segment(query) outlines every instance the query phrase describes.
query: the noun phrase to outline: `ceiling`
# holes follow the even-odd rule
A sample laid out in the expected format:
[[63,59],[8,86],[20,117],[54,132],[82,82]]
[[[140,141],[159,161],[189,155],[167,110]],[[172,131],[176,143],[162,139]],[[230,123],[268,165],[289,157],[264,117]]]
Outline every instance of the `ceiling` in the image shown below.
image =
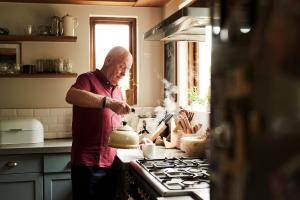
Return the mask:
[[0,2],[13,2],[32,3],[46,3],[65,4],[82,4],[99,5],[118,6],[125,6],[144,7],[162,7],[170,1],[171,0],[0,0]]

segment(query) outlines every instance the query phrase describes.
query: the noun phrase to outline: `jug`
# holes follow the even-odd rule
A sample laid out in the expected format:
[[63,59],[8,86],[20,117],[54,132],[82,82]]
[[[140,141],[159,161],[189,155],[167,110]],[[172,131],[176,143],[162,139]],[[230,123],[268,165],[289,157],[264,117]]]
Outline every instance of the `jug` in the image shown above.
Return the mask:
[[63,29],[63,35],[66,36],[75,36],[75,27],[76,29],[78,25],[79,25],[77,21],[77,18],[71,16],[67,14],[68,15],[66,15],[62,17]]

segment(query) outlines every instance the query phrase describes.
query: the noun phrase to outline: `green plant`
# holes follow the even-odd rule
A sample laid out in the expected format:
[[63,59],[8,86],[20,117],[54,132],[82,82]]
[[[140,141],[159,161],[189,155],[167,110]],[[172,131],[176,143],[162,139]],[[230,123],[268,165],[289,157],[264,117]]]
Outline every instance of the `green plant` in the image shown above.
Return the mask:
[[198,87],[194,87],[188,90],[188,99],[192,102],[198,102],[199,104],[204,105],[208,103],[209,101],[209,96],[207,96],[201,97],[197,88]]
[[203,96],[205,97],[200,97],[199,100],[198,100],[201,105],[203,105],[208,104],[209,100],[209,97],[207,96]]
[[192,101],[199,101],[200,99],[199,93],[197,89],[197,87],[192,87],[194,88],[190,88],[188,91],[188,99]]

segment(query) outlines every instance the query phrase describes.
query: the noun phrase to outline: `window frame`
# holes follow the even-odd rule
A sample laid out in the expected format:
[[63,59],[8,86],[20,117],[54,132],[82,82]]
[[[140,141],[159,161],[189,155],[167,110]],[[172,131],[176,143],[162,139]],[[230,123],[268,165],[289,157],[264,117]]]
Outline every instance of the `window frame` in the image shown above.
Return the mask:
[[[188,87],[187,89],[189,90],[196,89],[197,94],[198,93],[200,92],[199,83],[200,82],[198,74],[199,74],[200,67],[199,58],[199,43],[197,42],[188,42]],[[191,105],[191,102],[188,102],[188,105]]]
[[133,57],[133,63],[129,73],[130,73],[130,90],[133,90],[133,99],[129,102],[127,102],[131,105],[137,104],[137,70],[136,63],[137,65],[136,44],[137,33],[136,28],[136,18],[132,18],[110,17],[90,17],[90,68],[91,72],[96,70],[95,57],[95,25],[98,24],[124,24],[129,26],[129,50],[131,53]]

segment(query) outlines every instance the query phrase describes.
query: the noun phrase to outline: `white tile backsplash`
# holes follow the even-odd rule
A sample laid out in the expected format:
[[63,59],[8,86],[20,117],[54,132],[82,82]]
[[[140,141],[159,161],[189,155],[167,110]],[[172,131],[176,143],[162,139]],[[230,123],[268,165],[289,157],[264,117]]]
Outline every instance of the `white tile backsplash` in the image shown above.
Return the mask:
[[56,134],[56,138],[71,138],[72,136],[70,132],[57,132]]
[[64,125],[60,124],[50,124],[48,125],[49,127],[49,132],[54,132],[65,131],[65,129],[66,129]]
[[50,110],[52,109],[34,109],[34,116],[40,117],[43,116],[50,116]]
[[40,120],[43,124],[49,124],[47,125],[52,124],[57,124],[58,118],[57,120],[57,116],[53,117],[54,116],[42,116],[41,115]]
[[[44,129],[44,135],[45,139],[62,138],[71,138],[72,122],[72,108],[45,108],[39,109],[0,109],[0,119],[6,119],[29,118],[34,118],[40,120],[43,125]],[[136,111],[124,117],[126,121],[130,122],[130,116],[146,115],[150,117],[154,112],[153,107],[135,107]]]
[[33,112],[34,114],[33,109],[16,109],[16,112],[18,113],[16,113],[18,117],[33,117]]
[[47,132],[47,138],[45,134],[45,138],[49,139],[53,139],[57,138],[57,134],[54,132]]
[[63,116],[58,116],[57,119],[57,124],[71,124],[72,122],[72,116],[70,115],[61,115]]
[[17,112],[16,110],[18,109],[0,109],[0,116],[8,119],[12,117],[16,117],[17,116]]
[[43,108],[41,109],[0,109],[0,120],[2,119],[6,119],[29,118],[34,118],[40,120],[43,125],[44,129],[44,135],[45,139],[62,138],[70,138],[71,136],[72,111],[72,108]]
[[53,116],[61,116],[65,114],[65,109],[59,108],[52,108],[54,109],[50,109],[50,115]]
[[72,111],[73,111],[71,107],[71,109],[69,108],[65,108],[64,111],[66,115],[68,115],[72,116]]

